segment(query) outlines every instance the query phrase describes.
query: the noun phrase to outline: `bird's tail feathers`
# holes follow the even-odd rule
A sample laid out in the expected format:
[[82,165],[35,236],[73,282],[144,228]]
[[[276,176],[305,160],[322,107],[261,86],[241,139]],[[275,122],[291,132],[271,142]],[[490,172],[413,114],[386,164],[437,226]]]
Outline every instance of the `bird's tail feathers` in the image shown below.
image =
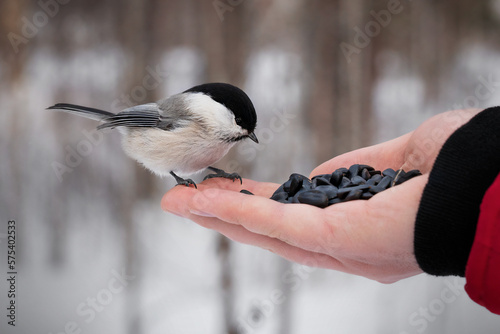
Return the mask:
[[47,108],[47,109],[52,110],[61,110],[73,114],[100,121],[104,119],[116,115],[110,112],[98,109],[78,105],[63,103],[59,103]]

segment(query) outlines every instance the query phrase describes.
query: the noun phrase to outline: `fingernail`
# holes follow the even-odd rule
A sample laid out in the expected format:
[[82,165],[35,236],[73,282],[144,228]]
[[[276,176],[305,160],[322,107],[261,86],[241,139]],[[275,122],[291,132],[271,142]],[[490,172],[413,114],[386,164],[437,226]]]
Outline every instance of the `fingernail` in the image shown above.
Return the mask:
[[190,213],[196,215],[204,217],[216,217],[212,214],[196,210],[189,209]]

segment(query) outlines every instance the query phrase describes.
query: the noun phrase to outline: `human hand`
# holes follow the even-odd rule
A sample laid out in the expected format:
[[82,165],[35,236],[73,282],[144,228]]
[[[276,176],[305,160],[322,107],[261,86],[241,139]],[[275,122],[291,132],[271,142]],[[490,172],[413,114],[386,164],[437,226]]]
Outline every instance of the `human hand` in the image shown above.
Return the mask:
[[[387,142],[353,151],[331,159],[314,169],[310,176],[331,172],[338,168],[358,163],[371,165],[377,169],[389,168],[410,170],[419,169],[423,174],[395,187],[389,188],[366,201],[360,200],[341,203],[322,209],[304,204],[284,204],[268,199],[277,188],[278,184],[257,182],[245,179],[243,185],[220,179],[212,179],[199,184],[197,189],[185,187],[175,187],[166,193],[162,200],[162,208],[166,211],[188,218],[205,227],[216,230],[233,240],[267,249],[292,261],[312,266],[332,269],[359,275],[385,283],[389,283],[421,273],[413,252],[413,237],[415,220],[421,196],[430,171],[440,149],[448,137],[459,127],[481,110],[463,110],[443,113],[429,119],[412,132]],[[247,189],[256,195],[252,196],[239,193],[240,189]]]

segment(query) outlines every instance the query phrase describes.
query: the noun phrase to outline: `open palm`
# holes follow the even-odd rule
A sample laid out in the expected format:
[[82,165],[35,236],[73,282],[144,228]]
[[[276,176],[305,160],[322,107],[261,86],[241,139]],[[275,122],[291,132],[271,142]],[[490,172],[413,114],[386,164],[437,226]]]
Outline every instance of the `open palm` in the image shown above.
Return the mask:
[[[162,200],[162,209],[190,219],[202,226],[216,230],[235,241],[262,247],[293,261],[311,266],[328,268],[359,275],[387,283],[393,282],[422,272],[416,261],[413,250],[414,224],[421,196],[433,164],[444,142],[456,129],[476,114],[480,110],[462,110],[443,113],[429,119],[412,132],[387,142],[353,151],[331,159],[314,169],[310,175],[332,173],[335,169],[359,163],[370,165],[377,169],[394,168],[419,169],[423,174],[395,187],[390,188],[365,201],[361,200],[340,203],[323,209],[304,204],[284,204],[268,199],[279,185],[244,179],[242,185],[221,179],[212,179],[199,184],[197,189],[185,187],[175,187],[166,193]],[[256,195],[250,196],[238,192],[245,188]]]

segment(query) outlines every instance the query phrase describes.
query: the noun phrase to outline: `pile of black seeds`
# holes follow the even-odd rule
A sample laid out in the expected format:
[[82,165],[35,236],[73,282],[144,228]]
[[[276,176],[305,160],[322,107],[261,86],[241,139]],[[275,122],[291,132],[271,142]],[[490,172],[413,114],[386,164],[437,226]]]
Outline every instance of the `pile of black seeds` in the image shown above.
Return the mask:
[[[315,176],[310,180],[307,177],[297,173],[291,174],[289,180],[282,184],[274,193],[271,198],[272,199],[282,203],[300,203],[313,205],[322,208],[335,204],[348,201],[360,199],[367,200],[376,194],[393,186],[398,185],[416,176],[421,175],[420,171],[416,170],[411,170],[407,172],[400,170],[396,171],[390,168],[383,171],[376,170],[371,166],[360,164],[356,164],[346,168],[340,168],[329,174],[323,174]],[[251,193],[243,189],[241,192],[251,194]]]

